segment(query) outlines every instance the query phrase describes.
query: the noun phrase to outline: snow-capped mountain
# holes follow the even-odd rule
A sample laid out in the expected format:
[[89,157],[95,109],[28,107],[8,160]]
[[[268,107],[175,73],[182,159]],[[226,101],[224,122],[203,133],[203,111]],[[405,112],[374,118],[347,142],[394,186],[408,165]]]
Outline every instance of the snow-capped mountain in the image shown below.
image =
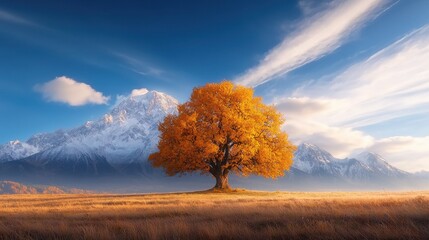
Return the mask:
[[[107,161],[112,164],[121,164],[133,161],[142,160],[155,150],[158,142],[158,123],[162,121],[167,114],[175,113],[177,108],[177,100],[163,93],[155,91],[140,92],[140,95],[132,95],[122,101],[107,114],[103,118],[93,122],[91,121],[80,127],[72,130],[68,133],[71,139],[66,142],[70,145],[81,146],[85,146],[101,155],[106,157]],[[137,156],[142,159],[129,158],[136,151],[143,152],[145,156]]]
[[[50,133],[36,134],[25,142],[13,141],[0,146],[0,176],[42,176],[57,180],[59,176],[70,176],[74,177],[87,176],[139,176],[143,175],[148,176],[153,180],[162,180],[162,175],[153,174],[154,170],[147,161],[148,156],[156,150],[159,138],[158,125],[167,114],[177,113],[178,101],[172,97],[160,92],[141,89],[126,97],[116,104],[111,111],[96,121],[89,121],[79,127],[68,130],[60,130]],[[374,153],[364,152],[352,157],[344,159],[336,158],[326,151],[312,144],[302,143],[295,153],[293,166],[285,179],[288,182],[307,182],[311,185],[317,179],[315,186],[321,179],[336,183],[340,182],[367,182],[382,179],[400,178],[409,174],[390,165],[380,156]]]
[[38,152],[39,150],[36,146],[29,144],[25,142],[21,142],[17,140],[13,141],[11,141],[3,145],[0,145],[0,163],[14,160],[29,156],[34,154]]
[[302,171],[309,174],[319,176],[326,176],[330,175],[334,176],[338,175],[338,170],[334,167],[334,163],[337,159],[334,158],[331,154],[324,150],[314,145],[305,143],[299,145],[295,153],[294,158],[294,162],[293,167]]
[[381,156],[375,153],[365,151],[358,154],[354,156],[353,157],[362,163],[368,166],[373,171],[378,175],[392,176],[395,177],[402,176],[409,173],[398,169],[394,167],[387,163],[385,159]]
[[47,169],[56,169],[60,168],[74,173],[79,170],[93,174],[100,174],[101,170],[111,171],[112,167],[118,170],[132,163],[145,163],[149,154],[155,151],[157,146],[159,133],[157,127],[167,114],[176,113],[178,101],[169,95],[159,92],[142,89],[125,98],[120,102],[107,114],[95,121],[89,121],[79,127],[66,131],[62,130],[51,133],[35,135],[23,143],[17,141],[6,144],[0,147],[0,162],[5,162],[16,160]]
[[369,180],[392,177],[397,178],[406,176],[408,173],[405,172],[394,167],[389,164],[380,156],[376,154],[368,152],[363,152],[351,158],[341,159],[336,158],[326,151],[314,145],[306,143],[299,145],[295,154],[293,167],[313,176],[326,177],[332,177],[350,180]]

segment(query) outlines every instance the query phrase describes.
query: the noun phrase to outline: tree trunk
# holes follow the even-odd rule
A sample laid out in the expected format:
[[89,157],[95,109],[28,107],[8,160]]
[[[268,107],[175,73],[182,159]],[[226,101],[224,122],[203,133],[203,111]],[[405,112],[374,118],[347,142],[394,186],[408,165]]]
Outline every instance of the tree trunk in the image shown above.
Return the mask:
[[216,180],[216,186],[215,184],[214,189],[219,190],[223,190],[230,189],[230,187],[228,181],[228,175],[226,174],[218,174],[215,176]]

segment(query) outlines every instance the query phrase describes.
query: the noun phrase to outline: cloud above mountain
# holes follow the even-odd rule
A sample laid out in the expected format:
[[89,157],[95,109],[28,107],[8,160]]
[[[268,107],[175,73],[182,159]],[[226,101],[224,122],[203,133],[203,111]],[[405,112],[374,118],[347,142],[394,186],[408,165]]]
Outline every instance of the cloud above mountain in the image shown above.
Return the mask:
[[80,106],[88,104],[107,104],[109,97],[104,96],[102,93],[95,90],[89,85],[64,76],[63,76],[42,84],[35,85],[35,91],[42,93],[43,97],[48,101],[65,103],[72,106]]
[[[429,99],[427,95],[429,88],[429,69],[427,65],[429,58],[429,24],[411,33],[362,62],[356,63],[334,78],[327,85],[325,81],[319,81],[301,88],[294,93],[295,96],[310,96],[314,99],[327,98],[338,103],[328,114],[330,124],[340,125],[355,128],[371,125],[399,117],[420,113],[424,111],[429,112],[425,106],[429,106]],[[352,105],[353,111],[345,111]]]
[[[288,121],[285,127],[297,142],[305,141],[314,143],[342,157],[352,149],[362,149],[367,148],[382,154],[404,169],[415,170],[419,167],[429,168],[428,160],[429,150],[424,143],[427,143],[427,137],[394,136],[376,139],[364,131],[365,127],[404,117],[410,117],[415,115],[429,112],[429,69],[427,64],[429,60],[429,24],[410,33],[394,43],[365,60],[354,64],[329,80],[325,79],[305,84],[293,92],[291,97],[285,98],[279,97],[274,100],[274,104],[286,115]],[[416,159],[416,164],[409,164],[410,159]]]
[[375,142],[369,149],[371,151],[376,152],[385,156],[389,156],[389,160],[394,164],[399,167],[403,169],[407,169],[411,171],[419,171],[423,169],[428,169],[428,156],[429,152],[428,148],[429,144],[429,136],[423,137],[401,136],[390,137],[381,139]]
[[318,59],[330,53],[342,45],[350,35],[359,29],[363,24],[372,19],[381,11],[388,1],[380,0],[346,1],[339,1],[335,0],[325,5],[325,10],[319,12],[307,18],[300,23],[298,28],[293,33],[288,35],[281,43],[268,52],[258,65],[250,69],[240,76],[235,79],[236,84],[255,87]]
[[143,95],[149,92],[148,89],[144,88],[140,88],[142,89],[133,89],[131,93],[131,96],[136,96]]

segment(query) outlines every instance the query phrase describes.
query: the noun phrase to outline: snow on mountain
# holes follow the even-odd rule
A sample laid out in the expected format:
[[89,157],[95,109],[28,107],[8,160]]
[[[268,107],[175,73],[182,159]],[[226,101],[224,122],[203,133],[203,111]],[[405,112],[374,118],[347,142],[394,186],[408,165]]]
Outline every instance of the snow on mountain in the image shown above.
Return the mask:
[[333,156],[326,151],[314,145],[305,143],[299,145],[295,153],[294,159],[294,163],[293,167],[304,172],[309,174],[321,176],[326,175],[338,175],[337,169],[333,167],[333,162],[337,160]]
[[343,159],[337,161],[336,164],[341,176],[352,180],[369,180],[375,177],[376,177],[373,170],[368,166],[361,162],[355,159]]
[[39,150],[38,148],[32,145],[25,142],[21,142],[17,140],[13,141],[11,141],[3,145],[0,145],[0,162],[5,162],[14,160],[26,157],[34,154],[38,152]]
[[159,133],[157,127],[167,114],[175,113],[177,110],[178,101],[169,95],[155,91],[149,91],[144,88],[134,92],[119,103],[107,114],[95,121],[89,121],[79,127],[67,131],[61,130],[51,133],[33,135],[26,143],[17,142],[16,144],[10,143],[0,146],[0,159],[2,162],[25,158],[25,162],[34,161],[44,165],[48,164],[45,162],[42,164],[40,161],[72,161],[74,158],[76,161],[84,159],[88,164],[96,162],[101,158],[106,160],[112,166],[125,164],[138,161],[145,161],[150,153],[154,152],[157,146]]
[[398,169],[394,167],[387,163],[383,157],[375,153],[369,152],[364,151],[352,157],[354,158],[361,162],[365,164],[375,172],[376,174],[381,175],[397,177],[407,174],[406,172]]
[[68,132],[64,130],[57,130],[57,131],[50,133],[43,133],[34,135],[27,140],[26,143],[38,149],[38,151],[43,151],[50,148],[59,146],[60,145],[65,143],[69,138]]
[[86,146],[78,144],[65,144],[65,145],[49,149],[30,156],[26,158],[15,161],[16,162],[25,162],[33,166],[38,169],[42,169],[48,173],[54,173],[54,175],[64,175],[62,174],[77,176],[111,176],[117,172],[107,161],[105,157],[97,153],[90,148]]
[[67,142],[73,142],[78,145],[88,147],[99,154],[105,156],[108,161],[113,164],[124,163],[124,161],[133,161],[137,160],[126,157],[137,150],[139,150],[146,153],[146,157],[155,150],[158,142],[158,123],[162,121],[167,114],[171,114],[177,112],[177,100],[163,93],[155,91],[148,91],[138,95],[131,95],[120,103],[108,114],[97,121],[92,122],[88,122],[84,125],[69,132],[71,139]]
[[376,154],[367,152],[363,152],[351,158],[341,159],[336,158],[326,151],[314,145],[306,143],[299,145],[297,151],[295,152],[294,163],[293,167],[306,173],[316,176],[327,176],[345,179],[356,180],[369,180],[378,178],[395,177],[401,177],[406,175],[407,173],[394,167],[389,164],[380,156]]
[[[89,121],[79,127],[69,130],[60,130],[55,132],[35,135],[25,142],[13,141],[0,146],[0,170],[5,173],[20,172],[35,172],[43,174],[45,170],[57,175],[58,174],[69,173],[76,176],[85,175],[105,176],[119,172],[145,175],[154,171],[146,160],[149,155],[156,150],[159,138],[158,125],[167,114],[173,114],[177,112],[178,101],[172,97],[160,92],[142,89],[134,91],[115,105],[111,111],[96,121]],[[380,156],[374,153],[364,152],[351,158],[341,159],[335,158],[328,152],[312,144],[302,143],[295,153],[294,162],[290,175],[297,175],[305,177],[312,176],[334,179],[355,180],[370,180],[378,178],[403,176],[407,173],[391,166]]]

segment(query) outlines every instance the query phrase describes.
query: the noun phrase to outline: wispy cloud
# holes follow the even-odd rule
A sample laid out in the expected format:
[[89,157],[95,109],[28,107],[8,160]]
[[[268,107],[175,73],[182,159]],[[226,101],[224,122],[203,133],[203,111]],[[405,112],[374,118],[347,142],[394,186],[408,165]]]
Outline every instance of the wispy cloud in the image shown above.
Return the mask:
[[304,20],[297,29],[296,31],[289,35],[277,46],[270,51],[262,60],[258,65],[250,69],[242,75],[235,79],[236,84],[255,87],[293,70],[308,63],[316,60],[333,51],[343,44],[348,37],[366,22],[372,19],[381,11],[388,1],[382,0],[341,1],[338,0],[333,0],[326,9]]
[[121,59],[122,60],[127,64],[129,69],[138,74],[145,76],[150,76],[155,77],[162,78],[165,72],[161,69],[157,67],[154,66],[146,61],[143,60],[130,55],[118,52],[112,52],[113,55]]
[[323,2],[315,0],[299,0],[298,2],[298,6],[302,13],[306,16],[313,14],[319,9],[320,9],[320,4],[325,4],[329,2]]
[[304,142],[312,143],[328,150],[337,157],[346,157],[352,152],[357,149],[363,149],[372,146],[374,142],[373,137],[361,131],[347,127],[327,124],[323,119],[332,112],[338,109],[342,104],[335,100],[323,98],[315,99],[308,97],[291,97],[287,98],[277,98],[274,102],[278,110],[284,113],[286,117],[286,123],[284,127],[293,142],[297,144]]
[[384,156],[388,156],[388,160],[396,166],[400,167],[402,169],[406,169],[410,171],[414,171],[429,170],[429,148],[428,150],[429,142],[429,136],[423,137],[401,136],[395,136],[378,140],[368,149],[371,151],[376,152]]
[[[317,82],[295,91],[294,96],[329,99],[336,102],[336,106],[328,112],[323,120],[331,125],[336,125],[356,128],[374,124],[400,117],[429,111],[429,70],[428,66],[429,58],[429,24],[411,33],[384,49],[375,54],[365,61],[355,64],[329,82]],[[353,111],[346,110],[353,105]]]
[[40,25],[39,24],[35,22],[30,20],[23,17],[10,12],[2,9],[0,9],[0,21],[3,21],[15,24],[25,25],[30,26],[36,27],[40,27]]
[[58,77],[51,81],[35,86],[35,90],[43,94],[44,98],[49,101],[65,103],[74,106],[80,106],[88,104],[107,104],[109,97],[104,96],[102,93],[95,90],[89,85],[84,83],[78,82],[68,77],[62,76],[63,77]]
[[[289,120],[286,128],[297,141],[307,141],[315,143],[327,148],[340,156],[344,156],[352,149],[368,149],[376,151],[391,159],[401,167],[410,170],[415,170],[416,164],[405,165],[406,161],[413,159],[421,165],[424,159],[429,160],[429,148],[427,148],[428,138],[419,138],[395,136],[390,138],[376,139],[359,129],[363,127],[375,124],[381,124],[385,121],[429,112],[429,24],[412,32],[364,61],[354,64],[347,69],[330,80],[325,79],[307,84],[295,91],[291,97],[277,98],[274,102]],[[429,162],[426,161],[425,169],[429,169]],[[407,159],[399,160],[407,155]]]

